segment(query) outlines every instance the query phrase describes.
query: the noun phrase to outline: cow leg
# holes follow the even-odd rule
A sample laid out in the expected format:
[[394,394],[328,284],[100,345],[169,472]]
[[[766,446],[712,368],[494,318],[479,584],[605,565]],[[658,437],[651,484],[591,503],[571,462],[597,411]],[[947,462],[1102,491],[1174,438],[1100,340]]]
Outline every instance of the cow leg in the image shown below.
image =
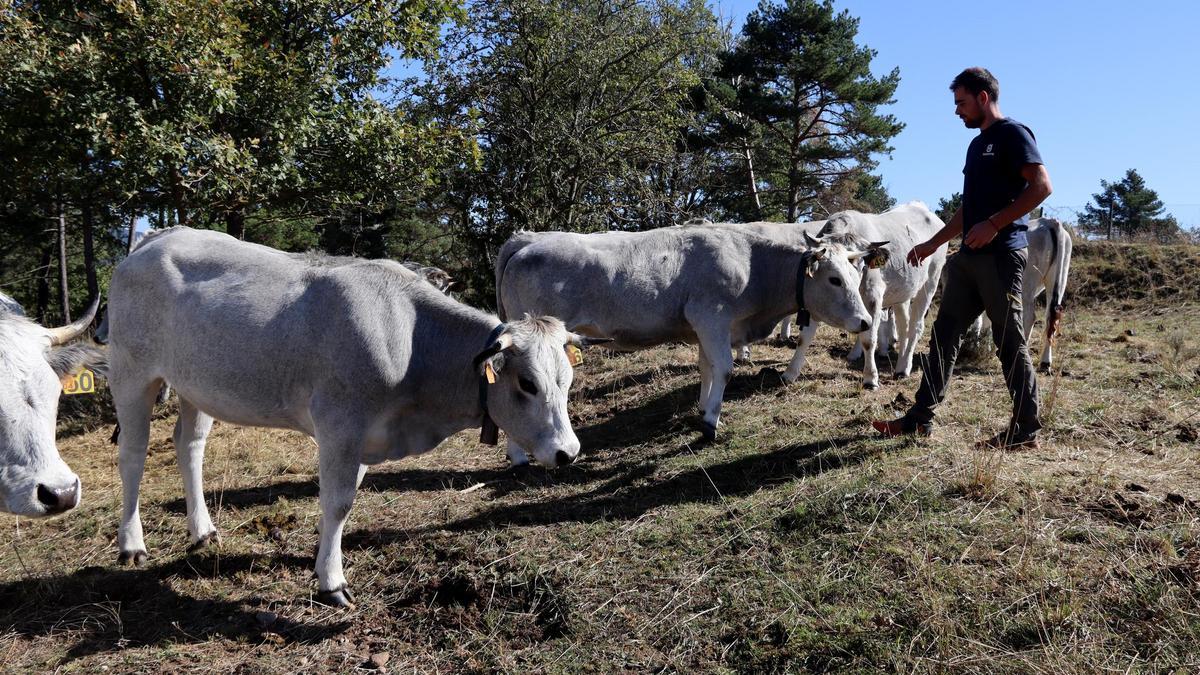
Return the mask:
[[899,360],[897,374],[902,373],[905,377],[911,374],[913,361],[917,347],[923,335],[925,327],[925,320],[936,293],[940,276],[940,266],[936,272],[931,278],[906,305],[908,312],[908,324],[906,332],[900,332],[904,350],[898,354]]
[[736,363],[743,364],[752,364],[749,345],[747,344],[738,349],[738,355],[735,360]]
[[894,377],[899,378],[905,378],[911,374],[913,353],[915,346],[912,336],[912,330],[914,326],[913,318],[910,314],[912,307],[912,300],[905,302],[901,302],[891,307],[896,330],[899,336],[899,350],[894,368]]
[[869,329],[858,336],[857,344],[861,346],[861,350],[864,356],[863,361],[863,387],[868,390],[874,390],[878,388],[879,384],[878,370],[875,360],[875,348],[882,313],[880,308],[877,304],[873,307],[867,307],[872,319]]
[[[1022,285],[1022,322],[1027,344],[1027,348],[1033,337],[1032,327],[1036,320],[1036,299],[1041,290],[1036,282]],[[1038,368],[1044,372],[1049,371],[1047,356],[1050,340],[1043,335],[1043,346],[1041,362]],[[1049,293],[1047,293],[1047,303],[1049,307]],[[1049,318],[1049,312],[1047,318],[1047,326]]]
[[516,443],[510,438],[507,439],[506,454],[512,468],[515,468],[529,465],[530,461],[528,456],[524,449]]
[[889,308],[881,312],[880,325],[877,331],[876,352],[877,356],[884,358],[889,357],[890,351],[894,348],[899,348],[899,342],[897,337],[893,311]]
[[816,321],[810,318],[809,323],[800,330],[799,343],[792,359],[788,367],[784,373],[783,378],[786,382],[790,383],[794,382],[799,376],[806,362],[806,351],[814,339],[817,326]]
[[337,441],[325,438],[318,438],[319,454],[319,500],[321,511],[319,526],[319,545],[316,562],[316,571],[318,578],[318,600],[325,604],[338,607],[353,607],[354,600],[343,572],[341,541],[344,527],[351,509],[357,488],[361,481],[367,467],[358,463],[360,443],[356,441]]
[[203,487],[203,461],[207,437],[213,423],[213,418],[201,411],[181,396],[179,400],[179,415],[173,437],[176,450],[177,461],[183,482],[187,512],[187,522],[193,550],[201,548],[217,539],[217,532],[212,522],[204,500]]
[[698,402],[698,409],[702,414],[706,411],[706,406],[712,387],[712,371],[713,365],[706,353],[702,341],[698,348],[698,366],[701,381]]
[[847,357],[847,360],[852,362],[863,357],[864,351],[864,346],[863,344],[866,336],[865,332],[856,336],[854,345]]
[[790,340],[793,335],[793,324],[797,315],[792,314],[787,316],[782,320],[780,330],[780,338],[784,340]]
[[702,357],[709,361],[709,378],[706,386],[702,380],[702,390],[701,407],[703,414],[704,437],[709,440],[715,440],[723,397],[724,390],[733,372],[734,365],[731,353],[728,347],[730,343],[730,332],[727,326],[722,330],[700,333],[699,338]]
[[143,476],[148,444],[153,404],[161,384],[158,379],[129,387],[120,375],[110,382],[120,428],[118,466],[123,490],[121,522],[118,531],[118,563],[140,566],[147,558],[139,507],[140,482]]

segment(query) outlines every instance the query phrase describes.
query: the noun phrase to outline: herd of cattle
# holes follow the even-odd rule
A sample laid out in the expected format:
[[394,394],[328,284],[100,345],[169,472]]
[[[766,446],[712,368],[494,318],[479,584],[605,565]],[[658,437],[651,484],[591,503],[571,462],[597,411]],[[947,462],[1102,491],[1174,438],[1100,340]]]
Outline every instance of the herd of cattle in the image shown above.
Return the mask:
[[[54,434],[60,378],[89,364],[107,375],[119,422],[119,470],[124,492],[118,538],[119,560],[140,565],[147,557],[139,511],[139,487],[146,459],[152,408],[168,383],[179,396],[179,417],[173,433],[192,543],[201,547],[217,535],[203,498],[202,465],[206,439],[214,420],[297,430],[316,438],[319,448],[320,540],[316,564],[321,601],[342,607],[353,602],[342,568],[341,533],[366,466],[428,451],[459,430],[482,427],[485,443],[498,427],[506,432],[510,461],[555,466],[573,463],[581,448],[566,411],[575,349],[603,342],[615,350],[636,350],[675,341],[699,345],[700,405],[705,436],[716,437],[725,386],[735,368],[732,352],[769,336],[777,324],[797,314],[801,338],[783,378],[790,382],[799,377],[819,322],[859,336],[853,356],[884,351],[898,333],[896,376],[908,376],[947,254],[944,248],[916,268],[905,263],[906,251],[944,226],[922,203],[911,203],[877,215],[843,211],[819,222],[729,224],[700,221],[644,232],[518,232],[501,248],[495,266],[498,317],[460,303],[448,295],[451,279],[436,268],[407,269],[396,262],[285,253],[213,232],[179,227],[152,233],[116,268],[110,286],[103,348],[89,341],[73,344],[94,320],[98,298],[83,318],[66,327],[46,329],[25,318],[12,300],[0,294],[0,508],[19,515],[36,516],[66,512],[81,501],[81,482],[57,454]],[[1032,326],[1035,295],[1049,286],[1043,365],[1048,366],[1069,263],[1071,239],[1060,222],[1043,218],[1032,223],[1025,295],[1026,331]],[[864,358],[863,385],[872,389],[880,383],[874,358]]]

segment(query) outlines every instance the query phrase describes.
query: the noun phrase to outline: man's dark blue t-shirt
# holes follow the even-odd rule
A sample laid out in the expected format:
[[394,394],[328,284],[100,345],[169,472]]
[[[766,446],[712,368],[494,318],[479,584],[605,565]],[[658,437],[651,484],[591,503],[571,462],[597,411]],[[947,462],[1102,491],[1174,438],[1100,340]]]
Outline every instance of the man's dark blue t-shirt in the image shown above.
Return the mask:
[[[1026,187],[1026,180],[1020,175],[1023,165],[1043,163],[1032,132],[1024,125],[1011,119],[1005,118],[996,121],[974,139],[968,148],[965,166],[962,209],[964,228],[963,237],[976,224],[995,214],[1012,203]],[[994,239],[988,245],[974,250],[963,245],[963,250],[971,252],[996,252],[1016,250],[1026,247],[1027,215],[1023,215],[1013,223],[995,223],[1002,226]]]

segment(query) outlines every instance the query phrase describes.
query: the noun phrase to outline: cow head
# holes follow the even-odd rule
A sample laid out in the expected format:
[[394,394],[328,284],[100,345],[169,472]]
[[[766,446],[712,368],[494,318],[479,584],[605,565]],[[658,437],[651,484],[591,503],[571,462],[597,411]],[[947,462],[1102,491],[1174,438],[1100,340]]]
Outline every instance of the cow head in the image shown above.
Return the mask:
[[864,260],[871,252],[870,248],[852,249],[840,243],[812,237],[806,233],[805,238],[809,248],[803,262],[805,308],[821,322],[855,333],[866,331],[871,322],[871,318],[863,302],[860,290],[865,266]]
[[487,378],[487,408],[493,420],[516,443],[533,454],[538,462],[549,467],[572,463],[579,453],[580,443],[573,430],[567,412],[568,393],[573,377],[573,369],[567,353],[567,346],[584,347],[609,340],[583,337],[567,331],[559,319],[547,317],[526,317],[521,320],[510,322],[490,346],[476,356],[474,363],[481,376]]
[[55,433],[58,399],[61,392],[61,380],[86,365],[96,365],[102,361],[102,353],[92,345],[66,345],[84,332],[94,317],[98,302],[94,302],[84,317],[68,326],[47,329],[17,315],[0,313],[0,510],[24,516],[44,516],[65,512],[77,506],[81,498],[80,480],[59,456],[55,441]]

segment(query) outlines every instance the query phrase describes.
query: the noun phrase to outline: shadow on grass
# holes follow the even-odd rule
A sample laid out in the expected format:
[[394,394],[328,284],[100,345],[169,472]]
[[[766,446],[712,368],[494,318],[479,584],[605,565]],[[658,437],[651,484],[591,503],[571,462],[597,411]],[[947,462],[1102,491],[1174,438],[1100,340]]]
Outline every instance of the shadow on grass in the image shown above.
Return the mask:
[[281,566],[310,569],[313,559],[290,555],[210,555],[192,556],[141,569],[86,567],[68,575],[22,580],[0,584],[0,632],[11,632],[32,639],[72,633],[80,637],[65,654],[67,660],[133,647],[208,642],[215,638],[260,643],[268,631],[293,644],[315,644],[345,631],[351,624],[347,620],[326,625],[298,622],[279,616],[266,628],[255,617],[258,610],[236,601],[193,598],[173,590],[168,579],[220,578],[228,581],[250,570]]
[[[893,446],[884,443],[862,442],[876,437],[872,434],[858,434],[802,444],[784,446],[765,454],[757,454],[709,466],[702,466],[659,480],[654,479],[658,464],[647,462],[617,472],[608,480],[598,483],[588,492],[538,503],[504,504],[455,522],[440,524],[430,529],[456,531],[492,530],[514,525],[550,525],[567,522],[591,522],[635,519],[654,509],[688,503],[715,502],[727,497],[744,495],[778,483],[781,478],[795,479],[857,465]],[[345,549],[376,546],[394,539],[407,539],[420,531],[373,529],[348,533],[342,542]]]
[[[618,460],[612,464],[585,463],[551,472],[536,466],[514,470],[507,468],[491,468],[463,470],[398,469],[394,471],[370,471],[364,478],[362,489],[377,491],[426,492],[465,488],[478,483],[488,483],[493,492],[502,495],[538,486],[588,483],[609,478],[629,470],[629,463]],[[654,443],[676,445],[677,436],[698,432],[689,445],[703,444],[699,434],[699,416],[695,405],[699,390],[698,384],[685,384],[675,389],[644,400],[638,406],[620,410],[604,421],[576,430],[586,456],[618,448]],[[319,491],[317,481],[305,479],[205,493],[209,505],[219,502],[224,506],[240,508],[271,504],[283,497],[291,501],[317,498]],[[732,378],[726,390],[725,401],[739,400],[784,385],[777,371],[764,369],[754,373],[739,374]],[[186,514],[186,503],[181,497],[160,505],[165,511],[178,514]],[[676,453],[668,453],[657,458],[668,457]]]

